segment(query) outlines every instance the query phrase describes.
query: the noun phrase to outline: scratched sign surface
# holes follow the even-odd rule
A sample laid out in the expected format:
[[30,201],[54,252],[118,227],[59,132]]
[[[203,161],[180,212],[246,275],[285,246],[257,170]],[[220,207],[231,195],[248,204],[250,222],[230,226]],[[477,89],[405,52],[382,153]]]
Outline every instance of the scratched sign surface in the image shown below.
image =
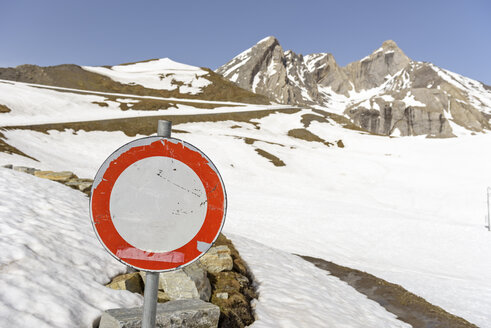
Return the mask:
[[140,270],[164,272],[186,265],[197,259],[209,249],[218,236],[224,224],[226,208],[226,193],[220,174],[212,162],[197,148],[181,140],[161,137],[148,137],[133,141],[121,147],[108,157],[99,170],[94,180],[90,203],[90,213],[95,233],[108,252],[123,263]]

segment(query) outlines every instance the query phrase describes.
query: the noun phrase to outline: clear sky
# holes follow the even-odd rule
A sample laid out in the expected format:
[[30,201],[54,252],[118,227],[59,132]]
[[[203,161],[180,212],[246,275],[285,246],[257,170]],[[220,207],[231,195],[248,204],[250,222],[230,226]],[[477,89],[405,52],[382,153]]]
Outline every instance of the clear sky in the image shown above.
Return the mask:
[[0,0],[0,67],[15,66],[22,64],[55,65],[65,63],[84,65],[111,65],[154,58],[168,57],[178,62],[215,69],[266,36],[276,36],[285,50],[290,49],[298,53],[331,52],[341,66],[364,57],[379,47],[385,39],[393,39],[411,59],[428,62],[491,85],[491,0],[462,1],[441,0],[411,1],[388,0],[378,1],[347,0],[327,1],[274,1],[270,0],[224,1],[154,0],[150,1],[100,0],[31,0]]

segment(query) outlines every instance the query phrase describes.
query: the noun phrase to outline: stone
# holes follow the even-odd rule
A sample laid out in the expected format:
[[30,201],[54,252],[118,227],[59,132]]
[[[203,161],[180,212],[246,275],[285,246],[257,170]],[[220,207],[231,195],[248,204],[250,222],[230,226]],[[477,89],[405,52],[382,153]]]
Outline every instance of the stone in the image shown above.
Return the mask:
[[[159,290],[163,292],[169,300],[190,299],[200,299],[205,301],[209,301],[211,294],[211,285],[206,271],[199,262],[195,262],[182,269],[169,272],[160,273],[159,282]],[[145,272],[139,272],[140,275],[145,283]]]
[[170,298],[164,291],[158,290],[157,301],[157,302],[162,303],[163,303],[167,302],[171,300]]
[[29,174],[34,175],[37,170],[34,168],[27,167],[21,166],[13,166],[13,170],[20,172],[26,173]]
[[143,282],[141,277],[138,273],[134,272],[135,273],[130,273],[118,276],[113,279],[106,287],[118,290],[127,290],[131,292],[136,293],[143,294]]
[[209,273],[217,273],[223,271],[228,271],[232,270],[234,264],[231,256],[231,252],[227,245],[221,245],[219,246],[214,246],[209,249],[207,253],[202,256],[199,261]]
[[229,294],[226,292],[219,292],[215,294],[216,297],[222,299],[227,299],[229,298]]
[[73,188],[81,191],[85,193],[90,191],[92,187],[93,181],[92,179],[82,179],[76,178],[78,179],[71,179],[68,181],[64,183],[64,184]]
[[209,301],[211,294],[212,290],[210,282],[208,278],[207,272],[198,260],[189,265],[183,268],[183,270],[186,274],[193,282],[197,290],[200,299],[205,301]]
[[77,177],[73,172],[65,171],[60,172],[48,171],[35,171],[34,174],[36,176],[42,178],[64,183],[67,182],[72,179],[77,178]]
[[[219,307],[213,304],[205,302],[201,300],[191,299],[193,300],[176,300],[157,304],[156,324],[156,328],[217,328],[220,315],[220,311]],[[137,308],[123,309],[113,309],[105,311],[101,318],[99,328],[141,328],[141,323],[143,310],[142,306]]]

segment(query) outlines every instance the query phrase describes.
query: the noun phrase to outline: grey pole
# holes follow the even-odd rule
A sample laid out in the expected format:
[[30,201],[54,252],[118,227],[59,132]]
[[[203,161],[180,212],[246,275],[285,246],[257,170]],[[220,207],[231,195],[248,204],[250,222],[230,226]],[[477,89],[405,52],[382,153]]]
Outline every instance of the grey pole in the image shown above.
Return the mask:
[[[158,291],[159,280],[160,274],[157,272],[150,272],[146,271],[146,277],[144,295],[143,313],[142,324],[142,328],[155,328],[156,318],[156,314]],[[158,120],[157,136],[166,137],[171,137],[171,122],[163,120]]]
[[490,197],[491,187],[488,187],[487,190],[487,206],[488,212],[487,221],[487,225],[488,231],[491,231],[491,227],[490,204]]

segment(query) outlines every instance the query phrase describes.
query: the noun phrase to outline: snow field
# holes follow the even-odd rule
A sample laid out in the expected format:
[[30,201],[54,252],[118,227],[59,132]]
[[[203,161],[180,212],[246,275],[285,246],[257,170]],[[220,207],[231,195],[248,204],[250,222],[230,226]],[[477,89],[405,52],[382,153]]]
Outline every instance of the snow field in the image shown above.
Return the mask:
[[2,250],[0,257],[0,327],[90,327],[103,310],[116,307],[130,307],[142,305],[142,297],[126,291],[116,291],[103,286],[113,277],[126,271],[125,266],[115,260],[102,248],[93,231],[88,216],[88,198],[78,191],[73,190],[60,184],[8,169],[0,168],[0,246]]
[[[288,130],[303,127],[300,121],[302,115],[311,111],[306,110],[293,114],[273,114],[258,120],[259,130],[249,123],[228,121],[181,124],[175,127],[192,133],[172,135],[195,145],[210,157],[218,168],[226,185],[228,197],[228,210],[224,233],[241,236],[287,252],[320,257],[333,262],[365,271],[397,284],[454,314],[458,315],[481,327],[490,327],[491,285],[487,274],[491,271],[491,236],[483,226],[486,208],[485,189],[491,182],[491,172],[488,167],[491,155],[484,151],[489,143],[489,134],[446,139],[428,139],[421,137],[392,138],[364,135],[326,123],[312,122],[309,130],[328,141],[342,140],[346,148],[328,147],[321,144],[287,137]],[[92,177],[104,159],[119,146],[133,139],[120,132],[50,132],[46,134],[28,131],[12,130],[4,133],[12,145],[38,159],[40,163],[32,162],[30,166],[60,170],[72,170],[81,177]],[[286,162],[286,167],[277,167],[254,151],[259,147]],[[15,163],[20,157],[0,153],[0,164]],[[259,139],[252,145],[247,145],[241,137]],[[231,129],[234,124],[242,128]]]
[[[291,106],[279,105],[254,105],[231,102],[199,101],[194,100],[145,96],[136,96],[128,95],[129,99],[120,94],[96,92],[92,94],[78,94],[76,89],[56,88],[41,88],[34,84],[15,82],[0,81],[1,104],[7,106],[11,112],[0,115],[0,126],[28,125],[67,122],[71,122],[148,116],[171,115],[210,114],[210,109],[193,107],[193,102],[214,105],[219,104],[224,106],[213,108],[213,113],[222,113],[234,111],[269,110],[274,109],[291,108]],[[153,111],[135,110],[129,109],[124,111],[119,108],[119,102],[106,100],[106,96],[114,96],[121,97],[117,100],[130,104],[136,102],[140,99],[147,99],[167,101],[182,101],[187,104],[178,104],[174,107]],[[103,107],[99,106],[96,102],[104,102],[109,106]]]

